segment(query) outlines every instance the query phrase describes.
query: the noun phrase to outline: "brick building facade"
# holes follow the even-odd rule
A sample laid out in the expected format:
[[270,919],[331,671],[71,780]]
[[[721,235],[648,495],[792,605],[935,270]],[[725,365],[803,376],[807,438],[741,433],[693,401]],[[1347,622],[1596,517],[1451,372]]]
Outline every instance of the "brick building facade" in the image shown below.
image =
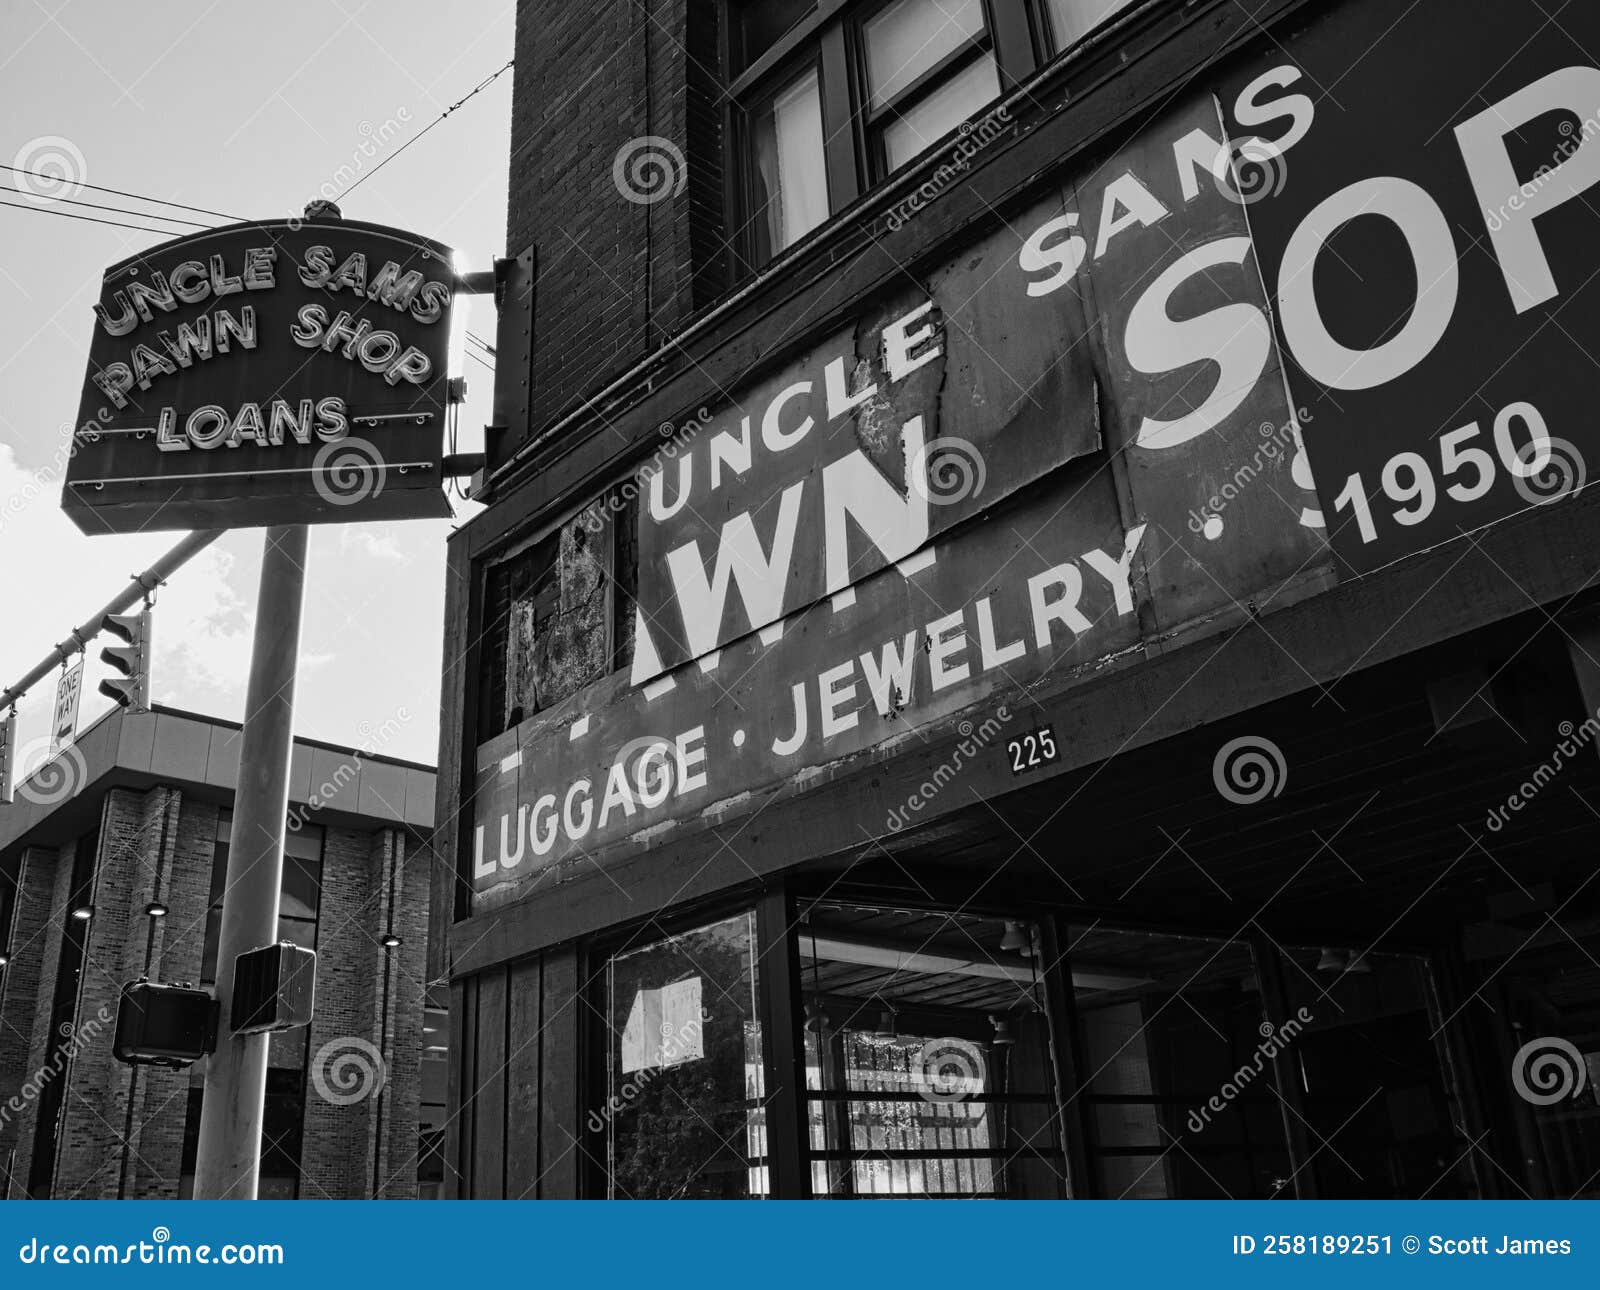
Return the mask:
[[[139,715],[109,714],[18,789],[14,805],[0,808],[0,950],[0,1159],[6,1197],[174,1198],[190,1193],[204,1061],[186,1070],[120,1064],[111,1051],[120,988],[135,979],[209,984],[215,968],[218,898],[226,857],[239,731],[230,724],[165,710]],[[309,1198],[416,1197],[426,993],[424,970],[433,774],[430,769],[357,750],[295,742],[280,936],[317,948],[316,1012],[311,1026],[272,1037],[261,1195]]]
[[[1582,483],[1599,450],[1573,353],[1596,348],[1593,153],[1571,37],[1600,43],[1594,9],[1568,4],[1559,29],[1533,0],[1456,0],[1396,8],[1368,0],[523,0],[518,9],[506,260],[497,267],[496,409],[473,494],[486,508],[450,534],[440,741],[434,972],[452,991],[445,1192],[469,1198],[954,1196],[1108,1198],[1594,1196],[1600,1166],[1600,887],[1593,882],[1600,717],[1600,492]],[[1554,1054],[1564,1075],[1552,1097],[1530,1096],[1526,1067]]]

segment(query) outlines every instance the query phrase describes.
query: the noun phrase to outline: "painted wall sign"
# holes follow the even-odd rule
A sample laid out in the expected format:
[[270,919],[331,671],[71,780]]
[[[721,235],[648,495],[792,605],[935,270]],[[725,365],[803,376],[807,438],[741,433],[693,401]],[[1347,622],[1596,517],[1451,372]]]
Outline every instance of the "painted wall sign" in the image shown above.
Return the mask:
[[[664,455],[641,503],[638,664],[525,721],[478,749],[471,874],[478,909],[506,902],[623,838],[645,844],[697,816],[722,819],[923,738],[937,721],[960,733],[962,757],[1006,758],[1006,740],[1040,726],[1039,714],[1008,696],[1132,661],[1298,578],[1325,576],[1324,543],[1301,452],[1215,100],[1202,93],[1032,205],[816,350],[758,383],[675,455]],[[880,826],[893,832],[933,809],[942,781]],[[935,442],[965,466],[942,475]],[[1260,114],[1282,86],[1250,90]]]
[[1600,462],[1600,431],[1589,394],[1600,344],[1600,307],[1593,284],[1600,264],[1600,9],[1589,3],[1562,6],[1558,21],[1534,0],[1458,0],[1443,23],[1438,6],[1420,5],[1384,18],[1382,40],[1373,41],[1373,8],[1346,4],[1314,18],[1243,74],[1286,61],[1307,97],[1297,120],[1254,160],[1251,220],[1266,280],[1274,286],[1277,323],[1295,397],[1314,414],[1305,432],[1334,548],[1346,569],[1364,572],[1537,505],[1550,505],[1574,494]]
[[[1215,439],[1256,412],[1256,426],[1282,405],[1282,380],[1241,205],[1231,190],[1222,126],[1211,97],[1201,94],[1163,124],[858,319],[855,325],[743,393],[650,474],[640,509],[640,583],[633,679],[640,683],[780,619],[891,564],[908,571],[939,558],[941,537],[1069,462],[1101,451],[1104,416],[1124,419],[1133,472],[1171,481],[1151,507],[1180,525],[1191,505],[1210,497],[1178,463],[1204,464],[1218,490],[1238,465]],[[1224,521],[1211,517],[1208,541],[1232,523],[1238,536],[1280,503],[1260,490]],[[1253,537],[1263,560],[1302,563],[1316,541],[1262,542],[1277,526],[1274,514]],[[1272,84],[1246,87],[1247,113],[1291,115],[1293,104],[1271,107]],[[1308,468],[1302,461],[1295,514],[1316,515]],[[1284,415],[1272,422],[1291,458],[1299,452],[1298,427]],[[1194,584],[1178,560],[1158,575],[1173,586]]]
[[455,277],[449,248],[396,230],[353,221],[299,220],[234,225],[171,241],[115,265],[105,273],[62,507],[86,533],[435,517],[449,514],[441,486],[449,324]]

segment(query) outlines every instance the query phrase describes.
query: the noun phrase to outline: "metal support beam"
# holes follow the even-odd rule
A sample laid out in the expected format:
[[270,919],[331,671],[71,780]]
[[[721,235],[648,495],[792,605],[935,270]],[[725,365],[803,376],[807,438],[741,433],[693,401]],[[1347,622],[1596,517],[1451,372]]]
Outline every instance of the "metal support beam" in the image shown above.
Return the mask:
[[80,626],[37,665],[14,684],[0,693],[0,713],[14,706],[34,684],[47,676],[74,654],[84,652],[88,641],[99,633],[101,622],[106,615],[121,613],[140,603],[188,560],[222,536],[221,530],[193,532],[145,571],[135,576],[128,586]]
[[221,1008],[218,1049],[207,1059],[193,1195],[198,1199],[256,1199],[270,1034],[233,1034],[232,999],[236,959],[241,953],[277,942],[297,660],[299,650],[308,531],[304,525],[272,527],[266,533],[224,894],[214,990]]

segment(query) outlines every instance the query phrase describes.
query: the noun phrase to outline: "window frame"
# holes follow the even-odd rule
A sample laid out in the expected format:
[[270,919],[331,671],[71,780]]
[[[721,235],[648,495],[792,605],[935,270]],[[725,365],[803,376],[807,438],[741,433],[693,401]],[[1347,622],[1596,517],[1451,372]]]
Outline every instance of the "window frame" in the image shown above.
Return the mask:
[[752,122],[757,111],[797,75],[809,59],[817,64],[823,116],[824,168],[828,191],[829,218],[789,246],[809,241],[865,193],[891,176],[882,140],[885,127],[899,112],[917,103],[986,52],[994,58],[999,84],[998,102],[1053,57],[1044,0],[1026,0],[1021,4],[979,0],[985,27],[983,35],[962,43],[878,109],[868,108],[865,25],[896,0],[819,0],[814,10],[741,71],[733,74],[737,12],[733,0],[723,0],[721,42],[724,95],[724,138],[729,141],[731,163],[724,167],[725,204],[731,215],[728,249],[735,281],[744,280],[791,248],[780,248],[764,259],[757,254]]

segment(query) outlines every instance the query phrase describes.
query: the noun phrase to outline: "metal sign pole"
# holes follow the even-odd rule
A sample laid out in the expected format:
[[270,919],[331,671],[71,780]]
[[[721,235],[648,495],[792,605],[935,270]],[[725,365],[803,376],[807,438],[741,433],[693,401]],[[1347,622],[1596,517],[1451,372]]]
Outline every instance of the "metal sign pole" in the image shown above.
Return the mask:
[[270,527],[266,533],[217,958],[215,994],[221,1006],[218,1049],[207,1059],[193,1194],[198,1199],[256,1199],[258,1188],[269,1034],[235,1035],[231,1010],[236,959],[241,953],[276,943],[282,877],[297,658],[300,638],[308,532],[304,525]]

